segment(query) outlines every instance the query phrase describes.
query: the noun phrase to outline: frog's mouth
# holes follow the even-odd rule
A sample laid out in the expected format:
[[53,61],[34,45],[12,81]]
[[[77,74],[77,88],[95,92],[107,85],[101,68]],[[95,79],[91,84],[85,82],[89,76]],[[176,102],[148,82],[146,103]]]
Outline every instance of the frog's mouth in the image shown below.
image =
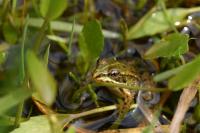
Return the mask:
[[98,76],[93,79],[97,82],[106,83],[119,84],[123,84],[125,83],[121,83],[119,82],[114,80],[107,76]]
[[100,74],[96,74],[96,72],[93,76],[93,80],[96,84],[97,82],[97,85],[101,86],[114,87],[118,87],[128,89],[135,90],[139,90],[140,86],[139,88],[140,84],[139,86],[138,82],[128,83],[124,81],[123,82],[115,79],[116,78],[118,78],[123,79],[117,76],[115,78],[111,77],[113,78],[110,77],[106,74],[102,74],[102,73]]

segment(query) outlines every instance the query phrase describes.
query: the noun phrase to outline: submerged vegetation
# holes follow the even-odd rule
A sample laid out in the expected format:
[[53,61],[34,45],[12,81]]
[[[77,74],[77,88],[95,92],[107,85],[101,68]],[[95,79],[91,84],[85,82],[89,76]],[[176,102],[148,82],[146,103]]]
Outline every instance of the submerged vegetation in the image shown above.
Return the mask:
[[187,132],[200,132],[200,41],[199,37],[200,33],[200,2],[197,0],[180,0],[176,1],[168,0],[109,0],[105,1],[99,0],[0,0],[0,111],[0,133],[5,133],[9,132],[16,133],[63,133],[124,132],[168,132],[172,133]]

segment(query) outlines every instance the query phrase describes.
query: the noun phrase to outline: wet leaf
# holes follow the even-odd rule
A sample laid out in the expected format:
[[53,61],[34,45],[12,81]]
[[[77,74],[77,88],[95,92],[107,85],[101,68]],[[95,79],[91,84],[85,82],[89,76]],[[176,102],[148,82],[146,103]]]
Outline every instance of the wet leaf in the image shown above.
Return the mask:
[[64,11],[66,9],[67,5],[67,1],[65,0],[40,0],[40,12],[43,17],[46,17],[50,19],[50,20],[58,18]]
[[81,54],[84,59],[85,62],[88,62],[88,64],[94,62],[99,56],[103,49],[104,43],[104,38],[102,33],[101,26],[97,20],[92,20],[94,21],[90,21],[84,25],[83,29],[79,37],[79,42],[80,50]]
[[31,80],[38,94],[41,98],[43,102],[47,105],[51,105],[54,102],[56,94],[56,83],[54,79],[51,75],[47,68],[36,56],[32,51],[28,51],[26,56],[27,61],[27,65],[28,71],[30,75]]
[[178,56],[183,54],[187,52],[189,48],[188,47],[189,36],[185,34],[175,33],[171,33],[173,34],[170,34],[161,39],[160,41],[155,44],[145,53],[144,58],[149,59],[149,58],[166,57]]
[[[140,38],[141,37],[154,35],[158,33],[161,33],[168,30],[171,30],[171,26],[170,25],[166,19],[164,13],[161,11],[156,11],[151,14],[147,13],[138,23],[131,27],[130,28],[129,33],[128,31],[127,37],[129,40],[132,39]],[[189,14],[193,12],[200,11],[200,8],[198,7],[194,8],[188,8],[190,9],[184,8],[177,8],[167,9],[166,11],[168,16],[172,23],[179,22],[183,21],[185,17]]]
[[178,90],[182,89],[182,88],[187,86],[195,80],[200,74],[200,56],[199,56],[194,59],[194,60],[189,63],[185,64],[186,65],[181,66],[182,68],[181,70],[177,72],[175,76],[174,76],[170,79],[168,84],[169,88],[170,89],[175,91]]

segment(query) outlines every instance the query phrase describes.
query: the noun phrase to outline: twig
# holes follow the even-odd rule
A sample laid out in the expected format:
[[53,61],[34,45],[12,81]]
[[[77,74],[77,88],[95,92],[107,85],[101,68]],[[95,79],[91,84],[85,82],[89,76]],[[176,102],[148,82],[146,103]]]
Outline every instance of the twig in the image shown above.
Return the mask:
[[184,89],[180,97],[177,108],[171,123],[170,128],[170,133],[179,133],[180,131],[180,127],[183,120],[186,112],[188,109],[191,102],[195,96],[197,92],[197,88],[200,83],[200,82],[199,78],[198,80],[194,81],[191,85]]
[[[70,124],[68,123],[75,119],[86,116],[98,113],[100,113],[116,109],[117,107],[116,105],[112,105],[110,106],[102,107],[94,109],[80,113],[76,114],[58,114],[59,116],[66,117],[64,120],[63,119],[61,123],[65,126],[63,126],[64,128],[68,126],[66,125]],[[132,104],[130,108],[136,108],[137,106],[136,104]]]

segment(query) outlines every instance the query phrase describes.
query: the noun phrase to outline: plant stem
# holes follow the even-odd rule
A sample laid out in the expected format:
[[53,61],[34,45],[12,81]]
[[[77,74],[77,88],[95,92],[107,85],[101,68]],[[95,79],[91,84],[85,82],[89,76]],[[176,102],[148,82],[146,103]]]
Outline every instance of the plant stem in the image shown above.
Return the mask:
[[[70,122],[75,119],[86,116],[94,114],[108,111],[116,109],[118,107],[115,105],[109,105],[111,106],[102,107],[94,109],[80,113],[76,114],[59,114],[56,116],[61,117],[67,117],[61,122],[63,123],[63,127],[66,127],[69,123]],[[130,109],[135,108],[137,108],[137,105],[136,104],[132,104],[130,108]]]
[[200,7],[192,7],[194,8],[189,8],[188,11],[190,13],[199,12],[200,11]]
[[[2,13],[1,20],[2,21],[5,21],[5,19],[7,12],[9,8],[8,8],[10,0],[3,0],[2,4],[3,3]],[[2,23],[3,23],[4,22],[2,22]]]
[[167,10],[165,4],[163,0],[159,0],[161,1],[159,2],[163,12],[164,16],[166,20],[170,26],[174,31],[176,33],[178,33],[178,30],[176,28],[174,24],[174,22],[172,19],[171,21],[167,12]]
[[75,18],[74,16],[72,28],[70,35],[69,45],[68,50],[68,55],[70,58],[72,51],[72,44],[74,33],[75,22]]
[[24,101],[20,103],[19,104],[17,110],[16,116],[15,119],[14,126],[15,128],[19,127],[20,122],[22,113],[23,111]]
[[49,22],[49,19],[47,18],[46,17],[43,23],[41,28],[37,37],[37,39],[33,47],[34,51],[37,53],[41,45],[42,41],[45,36],[45,34],[46,28]]
[[90,94],[92,98],[92,100],[95,104],[98,108],[99,107],[97,94],[96,94],[91,85],[90,83],[88,86],[88,91]]

